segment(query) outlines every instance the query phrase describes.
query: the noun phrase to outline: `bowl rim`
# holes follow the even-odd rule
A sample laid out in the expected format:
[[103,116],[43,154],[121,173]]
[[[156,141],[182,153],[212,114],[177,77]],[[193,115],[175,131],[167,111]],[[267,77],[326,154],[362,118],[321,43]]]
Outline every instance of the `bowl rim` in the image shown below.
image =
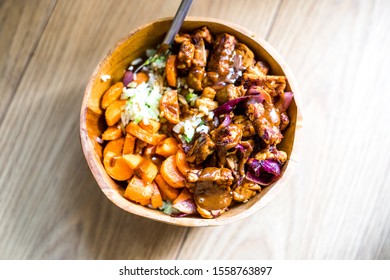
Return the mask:
[[[296,106],[297,114],[296,125],[294,135],[294,141],[289,159],[283,175],[267,192],[260,200],[243,211],[233,216],[225,217],[221,216],[214,219],[187,217],[176,218],[169,215],[160,215],[156,216],[146,212],[130,211],[126,204],[131,203],[118,193],[112,190],[105,181],[98,164],[102,165],[101,161],[98,163],[93,152],[93,147],[87,131],[86,118],[86,113],[88,106],[88,99],[92,90],[95,79],[102,65],[108,60],[118,47],[128,40],[135,33],[152,25],[163,22],[172,21],[173,17],[166,17],[151,21],[133,29],[115,43],[113,47],[100,59],[98,64],[91,75],[83,97],[80,115],[80,140],[84,156],[97,184],[102,191],[115,205],[132,214],[172,225],[188,227],[203,227],[224,225],[243,220],[259,211],[271,202],[282,190],[282,185],[287,182],[294,172],[298,161],[302,139],[302,131],[303,123],[301,94],[296,80],[292,71],[281,55],[264,39],[246,28],[234,23],[224,20],[207,17],[187,16],[184,22],[193,22],[216,23],[235,30],[245,36],[249,37],[263,48],[275,61],[283,71],[294,94],[294,99]],[[137,206],[145,208],[144,206],[134,204]],[[127,203],[122,203],[124,199]]]

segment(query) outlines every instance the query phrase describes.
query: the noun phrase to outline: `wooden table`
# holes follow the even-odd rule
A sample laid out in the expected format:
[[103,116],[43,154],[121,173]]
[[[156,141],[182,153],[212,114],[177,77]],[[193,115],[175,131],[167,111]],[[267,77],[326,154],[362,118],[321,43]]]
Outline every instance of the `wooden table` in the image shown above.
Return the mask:
[[1,91],[0,112],[0,259],[390,259],[390,85],[389,81],[390,49],[390,1],[383,1],[248,0],[195,0],[189,15],[213,17],[240,24],[264,38],[282,54],[295,73],[303,94],[304,108],[304,143],[299,166],[291,183],[269,206],[246,220],[225,226],[209,228],[187,228],[171,226],[128,214],[111,203],[99,189],[86,164],[79,141],[79,112],[86,84],[98,61],[117,40],[136,27],[155,19],[173,15],[180,1],[176,0],[155,1],[149,0],[98,1],[40,0],[1,0],[0,5],[0,87]]

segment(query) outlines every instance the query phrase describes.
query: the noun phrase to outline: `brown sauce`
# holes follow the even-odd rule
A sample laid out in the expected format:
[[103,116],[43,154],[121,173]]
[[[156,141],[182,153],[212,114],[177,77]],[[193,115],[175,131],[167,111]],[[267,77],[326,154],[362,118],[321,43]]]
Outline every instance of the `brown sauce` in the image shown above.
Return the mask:
[[202,208],[208,210],[215,210],[224,209],[230,205],[232,201],[232,195],[229,188],[224,186],[225,185],[220,185],[216,184],[211,181],[203,181],[197,183],[195,192],[194,197],[197,205]]

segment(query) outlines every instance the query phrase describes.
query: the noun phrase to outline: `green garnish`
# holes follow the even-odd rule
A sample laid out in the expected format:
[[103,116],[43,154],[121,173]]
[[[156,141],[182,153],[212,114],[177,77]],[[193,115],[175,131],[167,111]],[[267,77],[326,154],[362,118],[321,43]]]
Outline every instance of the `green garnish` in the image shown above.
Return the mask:
[[[133,72],[136,73],[142,68],[149,65],[155,63],[157,68],[161,68],[162,65],[165,64],[167,57],[169,53],[169,50],[164,53],[166,54],[154,54],[154,55],[150,57]],[[159,66],[161,67],[158,67]]]
[[158,208],[166,214],[169,215],[173,214],[177,214],[181,212],[180,211],[173,207],[171,202],[167,201],[163,201],[163,206]]
[[184,134],[183,137],[184,140],[188,143],[190,143],[192,140],[192,136],[191,138]]
[[194,103],[199,97],[196,93],[189,91],[191,92],[187,94],[185,98],[186,98],[186,101],[190,103],[192,107],[194,104]]

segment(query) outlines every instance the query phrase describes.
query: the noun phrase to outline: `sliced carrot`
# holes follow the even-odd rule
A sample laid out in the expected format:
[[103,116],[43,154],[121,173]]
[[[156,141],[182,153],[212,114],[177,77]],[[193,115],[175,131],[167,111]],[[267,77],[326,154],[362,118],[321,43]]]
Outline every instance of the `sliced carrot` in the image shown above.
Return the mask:
[[134,153],[134,149],[135,145],[136,137],[128,133],[126,133],[126,135],[123,148],[123,154],[130,154]]
[[122,108],[125,105],[126,101],[127,100],[116,100],[108,106],[105,112],[105,118],[108,125],[108,126],[112,126],[116,124],[121,118]]
[[113,85],[103,94],[102,101],[102,108],[105,109],[111,104],[115,101],[119,99],[123,90],[124,86],[122,82],[118,82]]
[[114,152],[108,151],[105,156],[103,162],[105,169],[109,176],[110,176],[114,179],[120,181],[124,181],[128,179],[133,175],[133,171],[128,165],[125,160],[121,156],[117,156]]
[[133,75],[134,79],[133,77],[133,82],[134,82],[138,85],[144,82],[146,82],[150,79],[149,78],[148,74],[147,74],[143,72],[139,72]]
[[170,200],[166,194],[160,190],[161,198],[162,196],[163,201],[170,201]]
[[180,188],[185,186],[185,178],[180,172],[177,168],[174,154],[165,159],[161,166],[160,171],[162,176],[167,183],[171,186],[175,188]]
[[167,136],[162,134],[156,134],[158,133],[153,134],[148,132],[143,129],[138,125],[133,122],[131,122],[126,126],[126,131],[139,139],[149,144],[153,145],[157,145],[160,141],[164,140]]
[[109,126],[102,135],[102,140],[110,141],[111,140],[116,140],[122,137],[122,130],[120,127],[116,126]]
[[150,204],[151,202],[151,198],[153,194],[153,187],[151,184],[147,184],[141,179],[136,176],[133,176],[133,177],[130,181],[125,191],[124,196],[124,197],[128,199],[139,203],[144,206]]
[[153,188],[153,193],[151,199],[151,201],[152,207],[157,209],[158,208],[163,206],[163,200],[161,194],[157,185],[155,182],[152,182],[151,184]]
[[156,166],[151,160],[144,158],[143,159],[139,166],[138,167],[138,172],[139,172],[142,179],[147,183],[151,183],[155,178],[157,174],[158,170]]
[[186,159],[186,154],[181,150],[179,148],[175,156],[176,164],[177,167],[181,174],[182,174],[186,177],[188,172],[196,170],[196,168],[192,168],[188,163]]
[[155,181],[160,189],[161,191],[162,196],[166,196],[167,199],[171,201],[174,201],[178,196],[180,191],[179,190],[179,189],[171,187],[171,186],[166,183],[161,174],[158,174],[155,179]]
[[178,142],[175,138],[171,137],[165,139],[158,144],[156,148],[156,153],[165,157],[168,157],[175,154],[178,150]]
[[149,159],[143,157],[139,155],[131,154],[124,154],[123,157],[129,167],[129,168],[133,170],[137,176],[141,177],[146,183],[150,183],[153,181],[157,174],[158,170],[157,166]]
[[122,151],[124,146],[125,138],[123,137],[116,140],[111,140],[113,141],[108,142],[104,149],[103,153],[103,157],[105,157],[108,151],[112,152],[117,156],[122,154]]
[[158,132],[160,128],[161,124],[160,122],[150,119],[147,121],[150,122],[146,125],[142,120],[138,125],[146,131],[153,134]]
[[143,157],[139,155],[133,154],[124,154],[123,157],[128,165],[132,170],[138,169],[138,168],[143,160]]
[[177,56],[175,55],[169,55],[166,62],[166,75],[167,81],[169,86],[174,87],[178,86],[177,85],[177,78],[178,74],[177,67]]

